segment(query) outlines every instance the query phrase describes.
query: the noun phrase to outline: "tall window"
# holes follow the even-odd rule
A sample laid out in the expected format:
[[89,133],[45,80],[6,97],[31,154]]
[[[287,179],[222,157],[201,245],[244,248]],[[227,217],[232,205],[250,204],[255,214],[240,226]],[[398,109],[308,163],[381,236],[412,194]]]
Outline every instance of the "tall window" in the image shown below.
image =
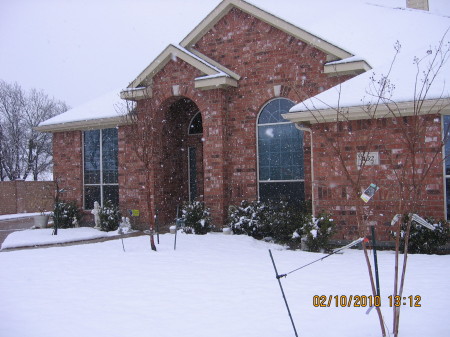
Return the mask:
[[201,134],[203,133],[202,120],[201,113],[199,112],[197,112],[190,122],[188,134],[190,135]]
[[445,176],[446,196],[446,209],[447,219],[450,220],[450,116],[444,116],[444,130],[443,135],[444,133],[445,147]]
[[117,206],[119,200],[118,177],[118,133],[115,127],[110,129],[93,130],[84,132],[84,209],[92,209],[96,200],[102,205],[108,200]]
[[294,103],[287,99],[282,98],[275,99],[266,104],[260,113],[258,120],[258,143],[259,181],[259,197],[260,201],[275,200],[273,201],[283,200],[293,204],[299,204],[304,198],[304,178],[303,155],[303,132],[299,131],[291,122],[287,122],[280,114],[287,113]]

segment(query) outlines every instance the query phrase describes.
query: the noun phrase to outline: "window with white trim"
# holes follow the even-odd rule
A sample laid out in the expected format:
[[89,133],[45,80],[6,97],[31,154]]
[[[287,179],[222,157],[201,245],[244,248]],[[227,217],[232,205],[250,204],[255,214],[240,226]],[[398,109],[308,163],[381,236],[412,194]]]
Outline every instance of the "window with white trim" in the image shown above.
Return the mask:
[[304,199],[304,176],[303,153],[303,132],[297,129],[294,124],[285,120],[280,114],[288,113],[290,108],[295,104],[291,101],[284,98],[279,98],[271,101],[265,105],[260,113],[257,124],[258,142],[258,158],[259,170],[258,174],[259,200],[264,201],[272,200],[275,201],[283,200],[293,204],[300,204]]
[[84,131],[84,209],[93,209],[95,201],[98,201],[100,205],[104,205],[107,200],[111,201],[114,205],[118,205],[119,199],[118,176],[118,131],[115,127],[110,129],[103,129]]

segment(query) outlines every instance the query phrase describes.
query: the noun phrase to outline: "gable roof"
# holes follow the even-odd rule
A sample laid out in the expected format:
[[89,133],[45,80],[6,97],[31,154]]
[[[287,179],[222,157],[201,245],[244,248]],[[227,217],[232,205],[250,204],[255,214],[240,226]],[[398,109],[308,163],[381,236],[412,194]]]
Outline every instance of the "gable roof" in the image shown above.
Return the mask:
[[121,96],[124,99],[129,99],[133,100],[152,96],[151,90],[148,90],[147,87],[151,88],[151,83],[152,77],[156,74],[171,60],[175,61],[179,58],[189,64],[203,73],[204,75],[195,79],[195,87],[202,89],[215,88],[223,86],[237,86],[237,81],[240,77],[236,74],[222,66],[220,68],[197,56],[182,47],[171,44],[158,55],[155,60],[150,63],[130,84],[126,90],[122,91]]
[[329,55],[331,60],[344,59],[353,56],[349,52],[330,43],[274,15],[248,2],[241,0],[224,0],[204,19],[181,41],[180,45],[186,49],[191,50],[193,45],[204,35],[221,19],[233,8],[237,8],[246,13],[251,15],[268,24],[283,31],[288,34],[297,38],[313,46]]
[[205,90],[220,87],[237,86],[240,76],[222,65],[196,50],[193,47],[207,32],[233,8],[237,8],[278,29],[309,44],[326,53],[329,61],[347,60],[338,66],[331,66],[324,65],[324,72],[331,75],[342,74],[358,74],[366,71],[371,68],[368,63],[361,59],[355,59],[353,54],[278,17],[244,0],[224,0],[181,41],[180,46],[170,45],[152,62],[130,84],[122,93],[121,97],[125,99],[136,100],[151,96],[151,81],[153,76],[166,65],[169,60],[178,57],[203,72],[206,75],[195,79],[195,87]]

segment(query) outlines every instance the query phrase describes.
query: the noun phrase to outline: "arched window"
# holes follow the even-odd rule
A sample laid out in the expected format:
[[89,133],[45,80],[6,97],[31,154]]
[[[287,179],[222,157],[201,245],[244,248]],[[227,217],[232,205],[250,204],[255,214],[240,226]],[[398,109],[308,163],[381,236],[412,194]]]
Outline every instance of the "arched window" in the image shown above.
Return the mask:
[[188,133],[190,135],[201,134],[203,133],[202,120],[201,113],[199,112],[197,112],[190,122]]
[[271,101],[265,105],[260,113],[257,126],[258,142],[258,158],[259,170],[258,174],[259,192],[259,200],[264,201],[272,200],[275,201],[283,200],[293,204],[299,204],[304,198],[304,176],[303,153],[303,132],[298,130],[293,123],[286,121],[280,114],[288,113],[290,108],[295,104],[291,101],[283,98],[279,98]]

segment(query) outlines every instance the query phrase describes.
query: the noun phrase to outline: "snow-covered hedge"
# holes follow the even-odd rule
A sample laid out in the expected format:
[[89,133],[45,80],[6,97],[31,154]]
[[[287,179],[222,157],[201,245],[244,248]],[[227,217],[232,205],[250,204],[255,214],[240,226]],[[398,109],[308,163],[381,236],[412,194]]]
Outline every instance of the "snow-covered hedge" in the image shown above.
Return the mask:
[[[450,224],[446,221],[437,222],[432,218],[429,217],[425,220],[434,226],[434,230],[431,230],[414,221],[411,224],[408,248],[408,253],[429,254],[436,254],[441,246],[445,245],[449,241],[450,229]],[[404,251],[405,235],[407,228],[407,223],[409,219],[409,215],[405,215],[401,226],[400,239],[400,251]],[[390,232],[395,239],[396,233],[393,231]]]
[[257,239],[269,239],[279,243],[288,244],[295,246],[299,246],[304,235],[310,251],[317,251],[327,246],[329,237],[334,233],[334,223],[325,215],[317,219],[308,214],[306,208],[288,206],[290,205],[285,202],[267,202],[253,201],[251,202],[243,200],[239,206],[229,206],[228,224],[232,229],[235,234],[246,234]]

